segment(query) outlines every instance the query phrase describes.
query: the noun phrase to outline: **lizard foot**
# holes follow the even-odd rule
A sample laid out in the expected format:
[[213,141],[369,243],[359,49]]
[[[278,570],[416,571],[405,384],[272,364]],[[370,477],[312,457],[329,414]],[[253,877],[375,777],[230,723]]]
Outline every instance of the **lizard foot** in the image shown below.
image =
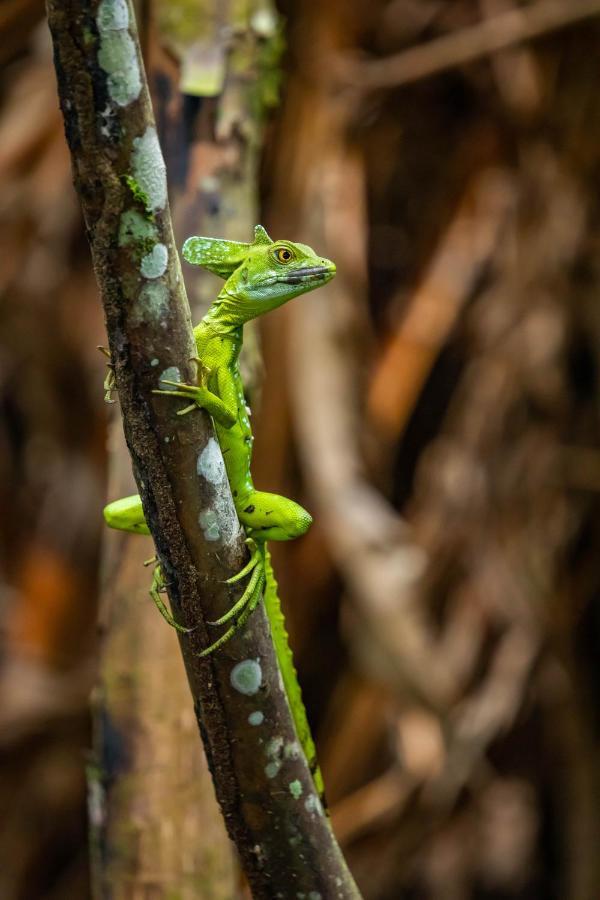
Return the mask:
[[153,394],[177,397],[182,397],[190,399],[194,402],[177,412],[177,415],[182,416],[203,405],[206,391],[200,386],[183,382],[173,381],[166,379],[162,379],[160,384],[168,384],[178,389],[174,390],[162,390],[156,389],[152,391]]
[[264,554],[264,548],[251,539],[247,539],[246,543],[252,548],[251,559],[243,569],[227,581],[227,585],[235,583],[251,573],[248,583],[240,598],[236,602],[225,614],[218,619],[208,623],[212,626],[220,626],[234,620],[232,624],[220,638],[199,654],[200,657],[205,657],[219,648],[229,640],[246,622],[260,601],[265,585],[266,580]]
[[194,628],[185,627],[178,623],[170,613],[160,595],[167,590],[162,573],[161,567],[156,556],[144,562],[145,566],[154,564],[154,568],[152,584],[149,592],[151,597],[164,619],[174,628],[181,633],[188,633],[193,632]]
[[112,393],[115,388],[115,381],[114,366],[111,360],[111,355],[109,349],[103,346],[98,346],[97,349],[105,355],[109,360],[107,364],[107,373],[103,383],[104,395],[104,401],[109,404],[113,404],[116,402],[112,397]]

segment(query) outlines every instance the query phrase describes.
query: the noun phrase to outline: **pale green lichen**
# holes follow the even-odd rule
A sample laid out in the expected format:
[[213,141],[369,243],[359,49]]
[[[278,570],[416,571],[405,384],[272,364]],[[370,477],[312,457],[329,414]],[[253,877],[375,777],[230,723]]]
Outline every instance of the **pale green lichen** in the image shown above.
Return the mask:
[[320,799],[314,794],[309,794],[304,803],[305,808],[309,813],[314,814],[321,816],[323,815],[323,808]]
[[161,243],[157,243],[148,254],[142,258],[140,269],[143,276],[149,279],[154,279],[158,278],[164,274],[166,270],[168,261],[168,251],[166,246]]
[[156,212],[165,208],[167,200],[167,191],[166,170],[156,130],[153,126],[148,126],[142,136],[134,139],[132,157],[132,169],[136,185],[145,199],[145,205],[148,211]]
[[181,382],[181,373],[179,368],[175,366],[171,366],[164,370],[159,377],[159,390],[172,390],[173,386],[167,382]]
[[226,472],[221,451],[217,441],[211,437],[197,459],[197,473],[210,483],[216,486],[221,485],[226,478]]
[[104,0],[99,4],[96,19],[98,28],[101,33],[120,30],[129,28],[129,10],[126,0]]
[[159,363],[159,359],[155,357],[150,362],[150,366],[152,367],[156,367]]
[[269,779],[275,777],[281,768],[282,760],[284,740],[282,736],[274,736],[267,744],[265,748],[265,752],[269,760],[265,767],[265,773]]
[[201,512],[198,517],[198,521],[206,540],[211,542],[219,540],[221,536],[218,519],[216,513],[212,510],[208,509]]
[[127,210],[121,214],[119,226],[119,235],[118,240],[120,246],[132,247],[141,255],[146,255],[152,252],[158,236],[158,232],[155,225],[135,210]]
[[275,777],[278,773],[281,767],[281,760],[273,760],[266,764],[264,771],[267,777],[271,779]]
[[134,101],[139,96],[142,86],[141,76],[135,43],[128,30],[129,22],[129,10],[125,0],[103,0],[98,8],[96,22],[100,36],[100,46],[98,52],[98,63],[107,76],[107,89],[110,97],[118,105],[123,107]]
[[240,534],[241,528],[235,507],[231,499],[230,494],[224,491],[218,490],[213,500],[213,504],[220,521],[223,540],[225,544],[229,545],[237,540]]
[[284,743],[283,737],[279,736],[275,736],[270,740],[266,746],[265,751],[268,756],[273,756],[273,757],[281,755]]
[[[212,486],[214,490],[211,505],[210,515],[218,525],[219,536],[226,545],[238,538],[240,528],[239,520],[229,492],[222,489],[227,485],[227,476],[221,450],[215,438],[210,438],[206,445],[198,456],[196,463],[196,473]],[[214,526],[211,530],[211,534],[216,534]]]
[[297,800],[301,797],[303,790],[301,782],[297,778],[288,785],[290,793],[295,800]]
[[252,712],[248,716],[248,723],[252,726],[259,726],[263,723],[264,719],[264,715],[261,711],[257,710]]
[[144,322],[158,320],[167,313],[169,300],[169,290],[167,285],[162,281],[151,281],[144,284],[140,291],[136,302],[133,307],[131,315],[131,319],[133,326]]
[[255,694],[259,691],[262,681],[262,671],[259,660],[247,659],[236,664],[233,668],[230,675],[230,682],[234,689],[247,696],[251,696]]
[[288,742],[285,746],[284,751],[284,755],[286,759],[291,759],[296,760],[300,758],[301,753],[301,749],[299,743],[295,742]]

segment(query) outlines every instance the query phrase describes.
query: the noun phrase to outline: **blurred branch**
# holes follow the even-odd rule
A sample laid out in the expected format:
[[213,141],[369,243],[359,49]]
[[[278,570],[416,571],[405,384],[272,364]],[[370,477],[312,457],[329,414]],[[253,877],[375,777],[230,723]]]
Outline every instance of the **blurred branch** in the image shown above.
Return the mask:
[[[502,52],[493,54],[490,61],[500,95],[508,109],[518,116],[530,116],[540,110],[545,88],[543,74],[533,52],[533,47],[530,45],[510,46]],[[484,21],[513,11],[517,5],[516,0],[478,0]]]
[[[415,743],[417,752],[411,766],[405,747],[399,754],[400,760],[387,771],[351,793],[334,806],[332,813],[337,835],[344,846],[364,833],[375,831],[387,822],[396,821],[403,815],[410,801],[413,806],[413,826],[426,831],[432,827],[431,818],[442,820],[448,813],[460,792],[475,776],[484,774],[488,765],[486,755],[490,745],[511,727],[523,704],[533,677],[533,668],[539,658],[540,646],[539,635],[518,623],[507,630],[494,654],[488,675],[480,686],[456,708],[432,719],[444,741],[434,748],[434,765],[428,759],[421,735],[417,735]],[[408,721],[407,731],[415,724]]]
[[[196,713],[219,802],[255,897],[288,896],[290,883],[300,892],[355,899],[358,895],[317,797],[306,762],[300,753],[263,609],[219,653],[204,660],[198,656],[209,640],[205,624],[232,606],[232,591],[224,581],[242,565],[243,538],[208,415],[198,413],[180,419],[173,402],[151,394],[165,376],[195,380],[194,345],[187,302],[172,233],[163,162],[152,116],[131,6],[123,0],[104,0],[99,6],[86,0],[52,0],[48,4],[60,98],[72,160],[75,185],[82,204],[95,270],[102,295],[125,432],[147,521],[155,541],[176,619],[195,630],[180,640]],[[199,455],[209,446],[215,477],[199,477]],[[208,541],[199,526],[209,512],[218,529],[219,539]],[[252,711],[261,711],[263,725],[257,728],[247,719]]]
[[4,0],[0,8],[0,31],[2,38],[0,45],[0,65],[4,65],[17,56],[23,49],[30,37],[30,29],[43,20],[44,10],[43,0]]
[[478,24],[444,36],[381,60],[366,62],[359,62],[340,59],[337,65],[339,80],[365,90],[375,90],[408,84],[468,63],[495,52],[600,14],[600,0],[547,0],[540,3],[503,13]]
[[295,405],[299,442],[310,488],[320,505],[320,517],[333,555],[343,573],[360,620],[352,650],[390,683],[407,684],[436,709],[455,693],[459,675],[431,629],[421,598],[422,580],[428,561],[424,551],[413,538],[404,520],[365,475],[359,440],[363,428],[358,400],[361,388],[357,362],[365,349],[355,347],[363,332],[357,311],[364,308],[365,226],[363,162],[357,154],[346,151],[340,134],[336,145],[330,119],[327,149],[313,166],[314,188],[329,198],[327,208],[321,207],[315,195],[307,205],[310,224],[307,238],[318,245],[327,245],[341,272],[329,288],[330,300],[327,307],[310,297],[292,311],[290,383]]
[[459,315],[491,260],[514,204],[514,187],[506,173],[496,170],[477,174],[467,186],[456,212],[433,257],[423,280],[408,303],[398,329],[377,363],[370,387],[367,403],[371,418],[388,440],[397,439],[405,427],[433,365],[457,321]]

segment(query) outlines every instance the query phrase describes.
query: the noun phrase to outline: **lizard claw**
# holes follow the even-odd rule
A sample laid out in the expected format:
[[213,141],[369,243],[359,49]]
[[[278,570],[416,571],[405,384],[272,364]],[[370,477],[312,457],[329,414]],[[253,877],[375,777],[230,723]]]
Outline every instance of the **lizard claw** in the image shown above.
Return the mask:
[[155,389],[151,392],[158,394],[187,394],[192,395],[198,392],[199,388],[198,385],[166,379],[160,379],[160,383],[173,386],[178,389],[175,391]]
[[187,627],[183,626],[176,621],[170,613],[160,595],[166,590],[166,584],[163,577],[161,567],[156,556],[144,562],[144,566],[155,564],[152,583],[150,590],[150,595],[162,616],[171,626],[181,633],[188,634],[194,631],[196,627]]
[[212,626],[220,626],[234,620],[232,625],[228,629],[220,638],[199,654],[202,657],[207,656],[223,645],[247,620],[260,601],[266,582],[266,576],[263,551],[256,541],[251,538],[247,538],[246,543],[252,550],[251,560],[241,570],[224,583],[232,584],[237,582],[251,572],[252,573],[247,585],[239,599],[235,603],[225,614],[216,620],[207,623]]
[[261,579],[264,579],[264,573],[262,568],[255,563],[252,575],[242,595],[234,605],[222,616],[218,619],[207,623],[213,626],[219,626],[234,618],[252,599]]
[[233,584],[242,579],[257,566],[261,558],[261,553],[255,541],[251,538],[246,538],[245,542],[251,551],[251,557],[248,563],[236,574],[225,581],[226,584]]
[[112,397],[112,393],[115,388],[115,377],[111,354],[109,349],[99,344],[97,348],[101,353],[109,359],[107,366],[107,373],[103,383],[104,395],[104,401],[109,404],[113,404],[116,402]]

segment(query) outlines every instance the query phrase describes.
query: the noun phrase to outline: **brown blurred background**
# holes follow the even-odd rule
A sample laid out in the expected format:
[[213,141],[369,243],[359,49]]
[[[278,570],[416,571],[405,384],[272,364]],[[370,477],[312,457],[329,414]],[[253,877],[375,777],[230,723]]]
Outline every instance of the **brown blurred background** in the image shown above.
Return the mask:
[[[276,237],[306,241],[338,264],[333,284],[269,316],[249,338],[244,368],[254,406],[256,482],[305,502],[317,519],[307,538],[272,550],[326,782],[335,829],[366,900],[595,900],[600,897],[599,598],[600,130],[600,0],[373,0],[281,0],[278,9],[258,0],[139,0],[138,19],[167,164],[177,240],[194,232],[247,240],[258,220]],[[103,403],[102,314],[69,170],[42,2],[6,0],[0,7],[0,493],[0,897],[4,900],[87,900],[92,867],[95,898],[231,900],[247,896],[214,803],[187,697],[176,640],[147,598],[150,541],[102,534],[101,505],[132,486],[117,411]],[[215,294],[215,279],[186,270],[195,321]]]

